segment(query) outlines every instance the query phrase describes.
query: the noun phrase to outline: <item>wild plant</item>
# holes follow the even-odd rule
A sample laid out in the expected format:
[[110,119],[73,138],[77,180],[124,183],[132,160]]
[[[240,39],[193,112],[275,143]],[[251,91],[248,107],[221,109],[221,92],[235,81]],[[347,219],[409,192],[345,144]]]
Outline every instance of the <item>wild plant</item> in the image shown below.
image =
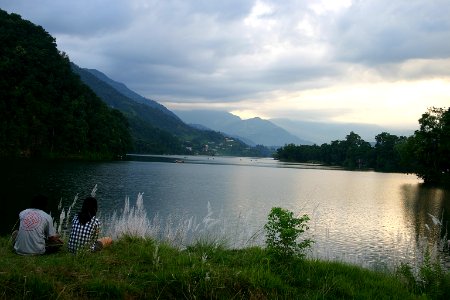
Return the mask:
[[[443,232],[443,216],[440,220],[432,214],[429,214],[433,225],[424,224],[430,238],[425,235],[419,237],[417,241],[416,252],[416,259],[413,264],[409,263],[403,262],[397,267],[396,273],[406,282],[409,287],[417,292],[424,293],[438,298],[441,296],[436,294],[442,291],[441,286],[445,280],[445,271],[441,262],[440,253],[448,249],[447,231]],[[435,241],[430,244],[430,240]]]
[[[129,197],[125,197],[124,207],[119,212],[115,211],[108,216],[99,216],[103,225],[103,234],[111,237],[115,240],[125,236],[144,238],[150,238],[156,241],[165,243],[179,249],[184,249],[192,245],[199,244],[207,245],[212,248],[223,247],[236,249],[258,245],[263,245],[262,237],[264,232],[264,228],[254,229],[250,224],[252,219],[250,213],[246,215],[239,214],[239,218],[235,219],[231,222],[229,218],[225,218],[221,213],[215,214],[210,203],[207,204],[207,213],[203,218],[169,215],[164,219],[157,213],[150,219],[148,218],[147,211],[144,206],[144,193],[138,193],[137,199],[135,205],[131,205]],[[61,209],[59,221],[55,226],[64,238],[66,236],[67,230],[70,226],[71,213],[78,200],[78,195],[76,195],[71,205],[66,209],[62,208],[61,202],[59,208]],[[97,184],[92,190],[91,195],[95,196],[97,189]]]
[[67,229],[71,226],[69,225],[71,212],[73,208],[76,204],[78,200],[78,193],[77,196],[76,194],[72,203],[67,209],[67,212],[62,206],[62,198],[58,206],[58,209],[62,209],[61,210],[59,218],[59,223],[55,221],[54,227],[57,228],[57,232],[61,235],[62,238],[65,238],[67,233]]
[[124,208],[121,215],[117,215],[115,211],[107,224],[109,235],[114,239],[123,236],[144,237],[148,236],[149,230],[151,225],[147,217],[147,213],[143,205],[143,193],[139,193],[137,199],[135,206],[130,207],[129,197],[126,197],[125,202]]
[[305,239],[299,242],[300,235],[310,228],[306,225],[310,218],[306,214],[298,218],[294,216],[293,212],[279,207],[273,207],[268,216],[268,221],[264,226],[266,233],[266,247],[270,253],[278,257],[304,257],[306,249],[310,247],[313,241],[309,239]]
[[[78,194],[76,194],[72,203],[67,209],[67,212],[62,205],[62,197],[58,205],[58,210],[60,210],[59,221],[60,222],[54,221],[54,227],[57,228],[57,232],[61,235],[62,239],[66,237],[67,231],[70,226],[69,222],[70,222],[71,211],[72,211],[78,200]],[[93,188],[91,192],[91,196],[94,197],[96,196],[97,188],[97,183]]]

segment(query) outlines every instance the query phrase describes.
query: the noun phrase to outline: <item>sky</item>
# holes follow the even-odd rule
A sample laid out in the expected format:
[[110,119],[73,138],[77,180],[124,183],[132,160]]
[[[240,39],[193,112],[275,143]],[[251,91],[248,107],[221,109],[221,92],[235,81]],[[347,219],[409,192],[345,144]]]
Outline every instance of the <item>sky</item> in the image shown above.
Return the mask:
[[70,59],[80,67],[98,69],[114,80],[124,83],[131,89],[174,110],[187,109],[207,109],[226,110],[243,118],[260,117],[265,119],[282,118],[306,121],[374,124],[394,128],[417,128],[419,117],[431,107],[450,107],[450,1],[446,0],[230,0],[64,0],[0,0],[0,8],[10,13],[16,13],[42,27],[55,38],[59,50],[67,53]]

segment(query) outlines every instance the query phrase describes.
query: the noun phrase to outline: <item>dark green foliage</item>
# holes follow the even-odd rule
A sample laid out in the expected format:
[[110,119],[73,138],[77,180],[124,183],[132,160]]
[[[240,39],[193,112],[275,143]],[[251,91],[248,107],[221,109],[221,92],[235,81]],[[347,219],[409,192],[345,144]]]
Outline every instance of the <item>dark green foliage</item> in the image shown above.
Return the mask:
[[406,137],[397,137],[396,135],[392,135],[386,132],[383,132],[375,137],[376,141],[375,148],[375,169],[380,171],[389,172],[404,171],[401,164],[401,153],[398,148],[398,147],[406,142]]
[[386,132],[379,134],[375,137],[376,143],[374,147],[360,138],[360,136],[352,132],[342,141],[333,141],[329,144],[324,144],[320,146],[315,145],[311,146],[305,145],[298,146],[291,144],[278,149],[275,158],[285,161],[306,162],[318,162],[328,165],[335,165],[350,169],[373,169],[377,171],[414,173],[426,183],[439,184],[445,184],[450,182],[450,108],[431,108],[419,118],[420,129],[415,131],[413,136],[408,137],[392,135]]
[[439,183],[450,182],[450,108],[446,109],[440,108],[431,108],[419,118],[420,129],[416,131],[413,137],[409,140],[411,150],[411,158],[416,161],[414,172],[427,183]]
[[287,210],[279,207],[273,207],[268,216],[268,221],[265,225],[264,228],[266,232],[266,245],[269,252],[279,258],[294,257],[304,257],[304,251],[311,246],[312,240],[306,239],[299,241],[300,235],[309,229],[307,225],[309,218],[306,214],[298,218],[293,216],[293,212]]
[[335,140],[329,144],[315,145],[302,145],[298,146],[291,144],[278,149],[276,154],[276,158],[285,161],[305,162],[306,163],[317,162],[324,163],[328,165],[335,165],[344,167],[350,169],[365,169],[373,167],[374,155],[374,150],[370,144],[362,139],[359,135],[351,131],[344,141]]
[[55,41],[44,29],[20,18],[20,16],[0,11],[0,156],[43,157],[51,156],[80,157],[93,154],[110,157],[126,153],[130,146],[130,138],[126,121],[120,113],[107,107],[101,100],[72,73],[68,56],[58,51]]

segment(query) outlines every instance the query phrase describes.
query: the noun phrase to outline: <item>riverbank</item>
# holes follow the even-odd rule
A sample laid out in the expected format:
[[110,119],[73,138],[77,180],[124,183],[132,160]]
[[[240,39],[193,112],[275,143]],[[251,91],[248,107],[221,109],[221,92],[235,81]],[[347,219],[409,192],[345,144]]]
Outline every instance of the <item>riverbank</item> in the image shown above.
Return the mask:
[[237,250],[226,249],[220,246],[198,243],[181,251],[149,239],[122,237],[110,247],[98,253],[85,253],[74,256],[65,250],[55,255],[27,257],[19,256],[13,252],[8,238],[0,237],[0,299],[35,299],[39,298],[52,299],[97,298],[132,299],[246,299],[354,299],[442,299],[450,296],[450,275],[448,274],[436,284],[430,284],[426,290],[408,281],[407,272],[399,272],[392,274],[371,271],[363,268],[335,262],[290,259],[285,261],[275,260],[263,249],[256,247]]

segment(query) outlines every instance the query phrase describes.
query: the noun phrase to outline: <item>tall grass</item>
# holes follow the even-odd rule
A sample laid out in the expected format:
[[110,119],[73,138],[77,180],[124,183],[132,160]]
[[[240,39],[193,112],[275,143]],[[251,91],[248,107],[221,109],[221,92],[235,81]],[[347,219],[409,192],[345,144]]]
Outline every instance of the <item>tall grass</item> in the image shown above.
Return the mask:
[[[98,215],[103,226],[102,235],[109,236],[116,240],[125,237],[129,237],[149,239],[163,243],[179,249],[184,249],[194,244],[200,243],[212,245],[216,247],[221,246],[234,249],[238,249],[262,244],[263,238],[263,232],[262,228],[251,231],[250,221],[251,215],[244,215],[240,214],[234,222],[230,222],[221,214],[215,215],[210,203],[207,204],[207,213],[202,219],[195,216],[182,217],[173,215],[163,218],[157,213],[151,218],[147,215],[147,211],[144,206],[144,193],[138,193],[136,202],[133,206],[128,195],[125,199],[123,208],[119,211],[115,211],[109,215]],[[61,201],[58,208],[60,209],[59,220],[55,222],[55,226],[63,238],[67,237],[70,224],[72,211],[78,200],[78,195],[76,195],[73,201],[66,209],[62,207]],[[92,190],[91,195],[95,196],[97,185]]]
[[[62,238],[66,238],[68,233],[68,231],[70,228],[71,214],[73,209],[78,201],[78,194],[76,194],[72,203],[67,207],[66,211],[62,205],[62,198],[60,201],[58,205],[58,210],[60,210],[59,216],[59,220],[55,220],[54,223],[54,227],[56,228],[58,233],[60,234]],[[97,188],[97,183],[93,188],[91,192],[91,196],[94,197],[96,196]]]
[[445,294],[447,297],[450,287],[449,283],[450,275],[446,267],[443,253],[449,250],[449,245],[447,232],[443,225],[443,213],[440,220],[432,214],[428,214],[432,224],[425,224],[427,234],[418,236],[416,243],[414,261],[402,262],[396,266],[396,274],[408,285],[410,290],[412,290],[416,293],[424,293],[434,298],[442,298]]
[[128,197],[126,197],[124,206],[120,213],[116,211],[109,217],[106,217],[103,222],[105,229],[105,234],[112,237],[114,239],[118,239],[124,236],[147,238],[162,242],[179,249],[183,249],[195,243],[206,243],[218,246],[224,246],[228,248],[241,248],[256,245],[262,231],[252,232],[248,230],[249,226],[249,219],[241,215],[235,223],[228,222],[221,215],[215,216],[210,203],[207,204],[207,213],[204,217],[200,219],[194,216],[186,217],[182,217],[171,215],[164,219],[157,213],[149,220],[146,210],[143,203],[143,194],[139,193],[135,205],[131,205]]

